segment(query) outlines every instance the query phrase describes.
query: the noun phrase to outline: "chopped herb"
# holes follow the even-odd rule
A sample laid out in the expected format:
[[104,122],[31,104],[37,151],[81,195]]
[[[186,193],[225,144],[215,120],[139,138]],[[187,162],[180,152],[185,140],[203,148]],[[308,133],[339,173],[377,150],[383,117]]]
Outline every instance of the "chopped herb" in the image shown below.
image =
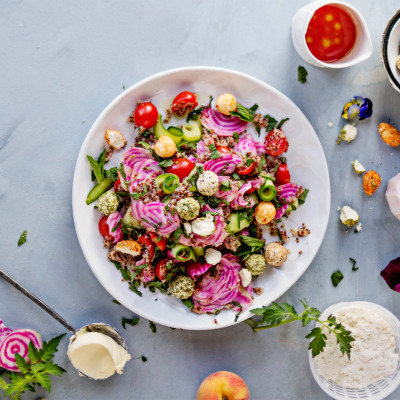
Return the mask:
[[255,112],[258,108],[258,104],[254,104],[251,108],[247,108],[242,105],[243,104],[237,103],[237,110],[235,111],[231,111],[230,114],[239,117],[242,121],[252,122],[254,118]]
[[306,83],[307,79],[306,78],[308,74],[307,69],[306,71],[305,67],[299,65],[298,68],[298,81],[303,84]]
[[241,180],[241,178],[236,172],[232,174],[232,178],[237,181]]
[[114,167],[108,170],[104,170],[104,175],[106,178],[110,178],[115,181],[118,179],[118,167]]
[[110,230],[113,232],[114,232],[118,229],[122,222],[122,219],[120,219],[116,225]]
[[260,159],[260,163],[258,167],[258,172],[261,173],[266,161],[264,156],[263,155]]
[[238,319],[241,313],[242,312],[239,312],[235,314],[235,317],[234,322],[237,322]]
[[182,302],[187,308],[192,309],[194,308],[194,304],[188,299],[182,299]]
[[239,303],[235,301],[231,302],[233,303],[233,305],[239,308],[240,312],[242,312],[242,305]]
[[240,240],[245,244],[251,247],[262,247],[265,245],[264,241],[263,241],[259,239],[250,237],[251,236],[240,235]]
[[208,204],[211,208],[215,208],[219,206],[221,203],[221,199],[211,196],[209,196],[208,199]]
[[299,203],[300,205],[304,204],[307,196],[309,192],[309,189],[305,189],[301,196],[299,198]]
[[142,296],[142,292],[139,291],[134,284],[133,284],[129,286],[130,291],[131,290],[136,294],[141,297]]
[[212,108],[211,107],[211,105],[213,98],[211,95],[209,99],[209,103],[208,107]]
[[244,256],[253,253],[262,249],[262,247],[266,244],[261,240],[256,238],[248,237],[250,236],[239,235],[240,239],[243,244],[237,250],[234,254],[237,256]]
[[246,162],[246,166],[251,166],[255,161],[252,159],[247,159]]
[[140,134],[142,135],[142,136],[147,138],[151,136],[152,132],[148,130],[146,130]]
[[142,363],[143,362],[147,362],[147,358],[145,356],[141,356]]
[[221,182],[221,184],[219,188],[222,191],[228,191],[232,190],[230,181],[228,178],[228,180]]
[[233,135],[234,138],[236,143],[240,142],[239,141],[239,136],[237,132],[234,132]]
[[132,198],[133,200],[137,200],[142,197],[146,194],[147,194],[147,188],[146,184],[143,184],[143,188],[142,192],[136,193],[132,193]]
[[[98,161],[97,161],[92,157],[88,155],[87,154],[87,158],[90,164],[94,174],[95,178],[98,182],[99,183],[103,180],[104,176],[103,174],[105,155],[105,151],[104,149],[100,156]],[[104,158],[103,156],[104,153]]]
[[277,129],[281,129],[281,128],[285,122],[289,120],[291,118],[285,118],[281,120],[277,126]]
[[202,113],[205,107],[203,106],[202,106],[197,109],[190,112],[187,117],[186,120],[186,122],[190,122],[188,121],[194,120],[196,121],[201,113]]
[[156,333],[156,326],[154,322],[153,321],[149,321],[149,326],[152,332],[155,333]]
[[179,240],[179,239],[182,235],[183,234],[183,230],[180,228],[178,228],[174,231],[173,236],[176,239],[174,240]]
[[334,287],[337,287],[339,283],[340,283],[343,278],[343,275],[341,271],[340,270],[336,270],[331,276],[331,280]]
[[266,130],[266,132],[269,132],[274,129],[276,125],[278,122],[275,118],[267,114],[267,115],[264,116],[264,118],[267,118],[268,122]]
[[227,161],[224,165],[224,166],[221,172],[221,175],[225,174],[226,170],[229,165],[229,161]]
[[162,167],[168,167],[174,164],[172,159],[170,158],[166,158],[168,159],[165,159],[160,162],[159,161],[159,166]]
[[352,271],[356,271],[360,268],[359,267],[355,267],[356,263],[356,260],[352,259],[354,258],[349,258],[349,259],[352,264]]
[[210,159],[217,159],[221,157],[221,155],[217,150],[214,143],[211,143],[209,146],[209,150],[212,152],[210,156]]
[[24,244],[27,240],[27,230],[25,230],[20,236],[20,237],[18,241],[18,246],[20,246]]
[[148,150],[153,151],[153,150],[149,144],[145,142],[141,141],[139,141],[138,144],[142,145],[142,147]]
[[126,328],[126,324],[132,326],[134,326],[138,324],[140,319],[138,318],[134,318],[130,319],[126,318],[123,318],[122,321],[122,325],[125,330]]
[[114,303],[118,305],[120,305],[122,304],[118,301],[114,299],[113,302]]

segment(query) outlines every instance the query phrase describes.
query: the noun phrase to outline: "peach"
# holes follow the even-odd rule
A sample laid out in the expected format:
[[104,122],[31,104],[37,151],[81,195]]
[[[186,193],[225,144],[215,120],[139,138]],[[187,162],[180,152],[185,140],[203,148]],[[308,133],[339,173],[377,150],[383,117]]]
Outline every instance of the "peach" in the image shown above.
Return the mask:
[[244,380],[237,374],[227,371],[218,371],[205,378],[199,387],[197,394],[197,400],[250,400],[250,392]]

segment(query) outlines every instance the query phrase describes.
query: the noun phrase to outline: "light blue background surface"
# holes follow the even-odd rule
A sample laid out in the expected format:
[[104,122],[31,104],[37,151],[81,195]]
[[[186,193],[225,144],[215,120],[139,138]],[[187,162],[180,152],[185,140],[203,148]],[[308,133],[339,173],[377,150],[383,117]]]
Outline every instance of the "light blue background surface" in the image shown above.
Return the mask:
[[[76,327],[92,322],[103,321],[121,329],[121,317],[134,317],[132,312],[116,304],[95,278],[82,255],[74,230],[71,205],[72,176],[78,151],[89,128],[103,108],[125,88],[157,72],[181,66],[206,65],[235,69],[267,82],[291,98],[307,116],[318,134],[328,160],[332,190],[332,204],[329,227],[319,253],[305,274],[280,300],[297,305],[302,297],[321,310],[338,301],[366,300],[378,303],[400,316],[400,295],[390,290],[379,276],[380,270],[399,253],[400,222],[391,215],[384,196],[388,180],[400,170],[399,151],[384,145],[377,131],[378,123],[389,118],[400,126],[400,96],[386,80],[380,58],[380,42],[386,23],[397,10],[396,1],[349,1],[363,13],[371,32],[375,52],[370,59],[350,69],[331,71],[305,65],[293,48],[290,36],[291,17],[306,1],[153,1],[21,1],[0,2],[0,153],[1,267],[52,306]],[[66,358],[67,339],[63,341],[56,359],[69,372],[60,378],[54,378],[51,396],[39,391],[38,396],[29,394],[23,398],[76,399],[194,399],[199,383],[209,374],[218,370],[231,370],[246,379],[253,400],[319,400],[328,398],[314,382],[308,367],[306,330],[296,324],[254,334],[245,324],[210,332],[181,331],[159,326],[155,335],[146,320],[142,319],[138,325],[123,332],[133,359],[125,368],[125,373],[103,382],[90,381],[79,377]],[[6,283],[0,281],[0,316],[10,328],[30,327],[39,331],[45,340],[64,332],[64,328]],[[340,117],[341,107],[354,95],[368,96],[374,102],[374,113],[371,119],[359,124],[359,135],[353,143],[336,145],[335,141],[342,122]],[[370,199],[362,192],[362,179],[352,171],[351,162],[356,158],[382,175],[382,185]],[[338,222],[337,206],[352,205],[361,215],[363,230],[357,236]],[[330,274],[340,268],[346,277],[336,289],[331,285]],[[304,64],[309,72],[307,85],[297,82],[297,67]],[[18,237],[24,229],[28,230],[27,243],[17,248]],[[349,257],[356,259],[359,270],[352,273]],[[399,389],[389,399],[399,399]],[[140,358],[143,354],[149,360],[144,363]]]

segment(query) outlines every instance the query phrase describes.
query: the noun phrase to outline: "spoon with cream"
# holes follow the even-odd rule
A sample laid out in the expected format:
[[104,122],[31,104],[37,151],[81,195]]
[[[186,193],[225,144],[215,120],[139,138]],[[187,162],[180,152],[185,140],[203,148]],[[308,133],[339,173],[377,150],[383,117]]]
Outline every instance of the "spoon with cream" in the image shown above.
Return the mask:
[[50,307],[36,296],[21,285],[2,270],[0,268],[0,277],[17,289],[49,314],[73,334],[70,340],[67,354],[72,364],[78,371],[80,375],[94,379],[105,379],[111,376],[116,372],[121,375],[125,365],[131,358],[127,350],[127,346],[124,339],[117,330],[106,324],[102,323],[95,323],[89,324],[77,330]]

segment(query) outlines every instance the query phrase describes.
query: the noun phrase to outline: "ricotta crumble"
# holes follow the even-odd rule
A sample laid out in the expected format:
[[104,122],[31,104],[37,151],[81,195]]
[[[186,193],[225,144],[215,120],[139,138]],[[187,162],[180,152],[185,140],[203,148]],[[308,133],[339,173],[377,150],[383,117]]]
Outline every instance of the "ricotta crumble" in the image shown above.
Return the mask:
[[389,324],[375,312],[359,306],[349,306],[336,311],[334,315],[352,334],[355,340],[352,344],[350,361],[346,355],[342,355],[337,344],[335,335],[326,333],[327,339],[327,345],[323,352],[314,358],[317,372],[327,380],[331,380],[343,387],[354,389],[360,389],[376,383],[395,372],[399,362],[399,356],[396,352],[395,341]]

